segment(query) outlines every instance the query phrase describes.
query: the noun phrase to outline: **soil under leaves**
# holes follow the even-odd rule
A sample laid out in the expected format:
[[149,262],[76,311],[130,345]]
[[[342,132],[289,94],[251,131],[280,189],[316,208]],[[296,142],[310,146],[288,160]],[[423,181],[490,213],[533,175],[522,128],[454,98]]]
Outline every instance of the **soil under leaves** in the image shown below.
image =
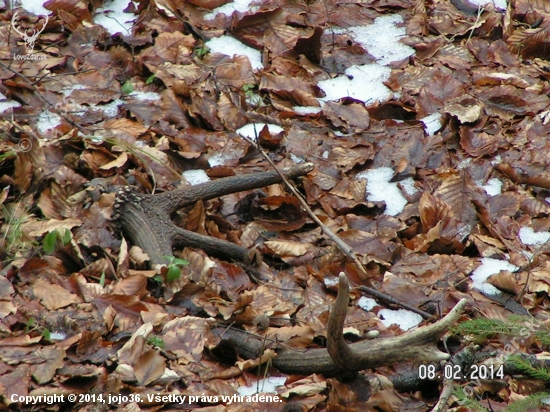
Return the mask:
[[[357,2],[271,0],[250,11],[208,20],[204,16],[223,2],[140,1],[126,9],[138,17],[130,33],[112,35],[91,20],[101,1],[51,0],[44,6],[53,12],[34,49],[40,60],[12,59],[27,52],[11,23],[13,10],[0,12],[0,93],[4,96],[0,124],[0,202],[2,206],[0,300],[0,399],[13,409],[36,410],[36,406],[13,403],[10,395],[77,394],[141,395],[141,404],[124,401],[116,408],[128,410],[280,411],[431,410],[440,397],[441,381],[427,382],[410,392],[398,393],[387,378],[416,371],[419,365],[405,364],[365,371],[351,383],[318,375],[286,376],[270,366],[275,352],[268,347],[261,359],[240,359],[231,346],[219,348],[211,327],[229,323],[297,350],[325,345],[328,310],[334,300],[337,275],[344,270],[353,284],[371,286],[408,304],[437,315],[446,313],[462,298],[469,299],[469,316],[504,321],[517,314],[526,333],[495,334],[475,340],[493,356],[527,353],[544,358],[547,342],[535,331],[549,319],[550,261],[546,235],[550,229],[550,97],[550,3],[544,0],[511,0],[507,10],[474,7],[466,0],[373,0]],[[129,185],[141,193],[158,193],[189,185],[195,176],[207,179],[271,170],[263,156],[234,131],[252,122],[280,125],[282,134],[258,130],[258,140],[281,169],[306,160],[317,168],[296,183],[317,216],[356,251],[368,273],[367,278],[342,254],[301,209],[297,200],[281,184],[198,203],[173,215],[173,221],[185,229],[233,242],[264,255],[257,270],[266,281],[254,284],[244,268],[194,249],[174,250],[175,257],[190,262],[179,266],[180,276],[148,269],[147,257],[110,225],[116,189]],[[378,16],[401,14],[407,34],[401,41],[414,49],[415,55],[393,64],[386,84],[395,97],[382,103],[347,98],[323,103],[318,82],[340,76],[349,66],[371,64],[375,58],[348,33],[333,34],[332,28],[372,24]],[[455,410],[503,410],[530,395],[540,396],[534,410],[544,410],[543,402],[548,380],[509,375],[497,380],[457,380],[449,404]],[[408,202],[402,211],[388,216],[384,202],[366,200],[366,180],[356,177],[360,172],[383,167],[393,168],[392,180]],[[397,325],[385,326],[378,315],[383,303],[366,312],[357,304],[363,293],[353,288],[346,323],[349,339],[358,340],[374,329],[384,338],[405,333]],[[209,53],[204,42],[227,33],[261,52],[265,68],[254,71],[246,57]],[[245,386],[260,388],[265,376],[287,378],[276,391],[281,402],[222,402]],[[486,258],[507,261],[509,270],[498,271],[488,281],[502,293],[495,295],[474,289],[470,277]],[[110,410],[101,401],[38,406],[43,410]],[[177,394],[206,397],[178,406],[170,400],[147,400],[147,394]],[[470,335],[450,337],[446,347],[452,354],[473,343]],[[420,118],[441,113],[440,130],[428,135]],[[33,29],[37,17],[19,12],[19,29]],[[316,106],[323,110],[316,114],[300,115],[294,106]],[[415,191],[402,190],[407,178],[413,178]],[[519,235],[533,230],[542,240]]]

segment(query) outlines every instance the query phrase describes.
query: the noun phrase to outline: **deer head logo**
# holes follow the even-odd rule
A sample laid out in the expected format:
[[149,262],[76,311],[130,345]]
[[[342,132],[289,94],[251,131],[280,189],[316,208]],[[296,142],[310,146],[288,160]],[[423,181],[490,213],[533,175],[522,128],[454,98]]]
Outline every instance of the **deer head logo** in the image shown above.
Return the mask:
[[40,34],[45,28],[48,22],[49,18],[46,14],[45,18],[45,22],[40,30],[33,30],[31,35],[27,34],[27,32],[18,30],[16,26],[16,19],[18,12],[17,10],[13,15],[11,22],[13,28],[22,38],[26,44],[26,49],[28,54],[33,52],[36,40]]

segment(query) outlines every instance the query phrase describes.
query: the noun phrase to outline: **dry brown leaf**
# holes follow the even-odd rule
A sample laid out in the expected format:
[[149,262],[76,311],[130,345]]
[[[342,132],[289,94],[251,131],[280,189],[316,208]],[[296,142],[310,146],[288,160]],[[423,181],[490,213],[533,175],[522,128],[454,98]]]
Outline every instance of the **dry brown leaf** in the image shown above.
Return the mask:
[[518,283],[518,281],[515,276],[511,272],[507,271],[502,271],[497,274],[492,275],[487,279],[487,283],[491,284],[500,290],[510,293],[517,296],[521,292],[521,287]]
[[57,369],[63,367],[65,363],[64,359],[66,354],[64,350],[53,346],[43,347],[37,350],[34,354],[35,358],[43,359],[43,362],[31,366],[31,374],[38,384],[44,384],[50,381],[55,374]]
[[460,137],[461,135],[460,143],[461,147],[472,157],[479,157],[495,153],[498,148],[498,137],[484,132],[477,131],[469,127],[461,126],[460,131]]
[[38,279],[35,283],[33,289],[35,295],[47,309],[56,310],[70,305],[79,302],[79,300],[77,296],[60,286],[55,284],[52,284],[42,279]]
[[140,355],[134,364],[134,373],[139,385],[146,386],[159,378],[164,374],[165,366],[165,358],[159,354],[157,350],[152,349]]
[[323,112],[332,123],[337,127],[344,127],[348,133],[359,133],[368,129],[369,125],[369,114],[364,105],[356,103],[346,105],[330,102],[325,102],[323,106]]
[[119,294],[136,296],[142,298],[148,295],[147,286],[147,277],[141,274],[136,274],[128,277],[119,281],[115,286],[112,291],[112,293]]
[[136,344],[136,340],[141,339],[139,340],[143,341],[148,338],[153,329],[152,324],[148,323],[142,325],[134,332],[129,340],[125,343],[121,349],[117,351],[117,356],[121,363],[129,363],[128,361],[131,357],[134,351],[134,347]]
[[429,193],[425,192],[422,196],[419,203],[419,211],[423,232],[426,233],[444,219],[454,218],[454,214],[449,206],[445,202]]
[[277,353],[271,349],[267,349],[261,354],[260,358],[236,362],[235,365],[240,369],[244,371],[250,369],[255,368],[277,357]]
[[25,193],[31,184],[33,171],[33,163],[31,162],[27,153],[19,153],[16,158],[14,166],[15,166],[14,181],[20,193]]
[[29,372],[30,367],[26,364],[20,364],[12,371],[7,372],[4,374],[0,375],[0,386],[2,389],[3,394],[8,405],[12,403],[11,399],[13,395],[20,396],[26,396],[28,393],[29,384],[31,380],[30,371]]

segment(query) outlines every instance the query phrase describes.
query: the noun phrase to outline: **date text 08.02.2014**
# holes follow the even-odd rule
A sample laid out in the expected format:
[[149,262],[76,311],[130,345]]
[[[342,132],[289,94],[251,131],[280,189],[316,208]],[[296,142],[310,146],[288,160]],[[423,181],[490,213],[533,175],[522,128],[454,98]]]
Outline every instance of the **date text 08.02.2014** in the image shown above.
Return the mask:
[[472,365],[468,371],[463,371],[461,365],[445,364],[442,369],[437,367],[435,364],[428,364],[426,365],[419,365],[418,370],[418,375],[420,379],[439,380],[443,378],[457,380],[473,380],[480,379],[485,380],[502,379],[504,378],[503,365],[497,366],[491,364],[487,365],[483,364],[479,365]]

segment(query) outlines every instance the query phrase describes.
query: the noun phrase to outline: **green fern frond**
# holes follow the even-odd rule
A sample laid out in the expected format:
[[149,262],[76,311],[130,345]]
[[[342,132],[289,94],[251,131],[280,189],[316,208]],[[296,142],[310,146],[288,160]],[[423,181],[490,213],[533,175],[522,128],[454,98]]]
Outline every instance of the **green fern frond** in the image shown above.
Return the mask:
[[508,356],[507,362],[508,362],[523,373],[533,378],[545,381],[546,382],[550,382],[550,370],[545,368],[535,367],[524,358],[520,356],[514,355]]
[[522,412],[535,411],[539,410],[543,405],[543,403],[546,404],[550,401],[550,393],[546,392],[541,393],[537,393],[515,402],[509,404],[505,411],[506,412]]
[[467,410],[477,412],[490,412],[486,408],[481,405],[476,399],[469,396],[468,395],[464,387],[457,386],[453,391],[453,395],[456,399],[457,403],[462,406],[467,408]]

